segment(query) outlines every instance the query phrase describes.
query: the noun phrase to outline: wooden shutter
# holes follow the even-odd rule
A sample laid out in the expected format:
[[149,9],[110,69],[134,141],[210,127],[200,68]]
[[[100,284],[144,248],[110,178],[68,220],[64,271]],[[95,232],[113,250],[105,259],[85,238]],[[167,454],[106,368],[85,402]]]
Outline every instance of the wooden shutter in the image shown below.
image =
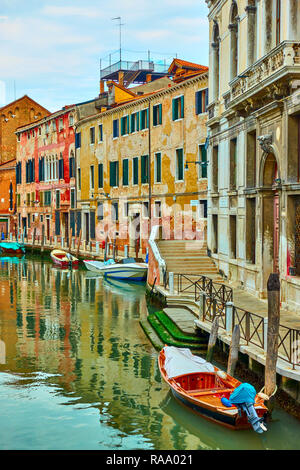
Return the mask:
[[159,124],[162,124],[162,104],[159,104]]
[[141,158],[141,184],[148,183],[148,155],[143,155]]
[[123,183],[122,181],[123,186],[128,186],[129,182],[129,178],[128,163],[128,159],[124,159],[123,162]]
[[183,118],[184,116],[184,96],[182,96],[180,97],[181,103],[181,116],[179,117]]
[[101,163],[99,164],[98,165],[98,188],[103,188],[103,164]]
[[55,211],[55,235],[60,235],[60,213],[59,211]]
[[173,121],[177,119],[177,112],[176,114],[177,103],[176,99],[173,99],[172,102],[172,117]]
[[133,160],[133,184],[138,184],[138,157],[135,157]]
[[156,155],[156,182],[161,182],[161,154],[159,153],[157,154]]
[[71,236],[75,236],[75,211],[70,211],[70,232]]

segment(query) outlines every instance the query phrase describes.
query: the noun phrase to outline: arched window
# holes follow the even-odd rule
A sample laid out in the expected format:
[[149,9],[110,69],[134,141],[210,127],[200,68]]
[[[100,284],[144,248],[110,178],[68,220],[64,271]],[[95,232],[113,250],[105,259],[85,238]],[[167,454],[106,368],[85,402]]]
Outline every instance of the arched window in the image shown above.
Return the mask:
[[238,70],[238,10],[237,5],[235,1],[233,1],[231,6],[230,15],[230,22],[229,26],[230,34],[230,81],[237,76]]
[[212,100],[214,100],[218,98],[219,94],[219,74],[220,76],[219,67],[219,55],[220,51],[219,50],[220,46],[219,27],[217,22],[215,20],[213,30],[212,45],[211,43],[212,49]]

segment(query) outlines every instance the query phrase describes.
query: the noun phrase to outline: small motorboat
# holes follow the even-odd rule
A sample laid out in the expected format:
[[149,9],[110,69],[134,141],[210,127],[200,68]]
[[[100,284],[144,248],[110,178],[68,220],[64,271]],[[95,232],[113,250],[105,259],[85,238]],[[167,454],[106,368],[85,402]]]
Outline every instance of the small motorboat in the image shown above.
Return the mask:
[[74,267],[78,267],[79,260],[75,257],[69,253],[62,250],[61,250],[56,249],[51,251],[50,255],[53,262],[57,265],[63,268]]
[[23,256],[25,253],[25,245],[21,243],[17,242],[0,241],[0,254],[11,256]]
[[[227,427],[236,430],[253,428],[256,432],[261,433],[267,430],[263,421],[268,411],[264,403],[265,398],[260,396],[250,384],[243,384],[200,357],[193,355],[189,349],[164,346],[159,355],[158,362],[161,375],[169,386],[174,396],[178,401],[203,417]],[[250,399],[248,392],[253,389],[254,393]]]
[[135,262],[135,258],[126,258],[121,261],[117,263],[111,259],[107,261],[103,262],[91,260],[84,260],[84,264],[88,270],[100,273],[107,277],[123,280],[138,281],[142,281],[146,279],[148,267],[147,263],[141,263]]

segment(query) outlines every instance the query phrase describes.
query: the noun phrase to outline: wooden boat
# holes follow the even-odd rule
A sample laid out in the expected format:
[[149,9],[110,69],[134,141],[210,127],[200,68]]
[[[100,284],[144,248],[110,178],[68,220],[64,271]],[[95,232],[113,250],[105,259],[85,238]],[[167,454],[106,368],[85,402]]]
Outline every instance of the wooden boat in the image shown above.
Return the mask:
[[5,255],[8,256],[23,256],[25,253],[25,245],[21,243],[15,242],[11,242],[3,241],[1,242],[0,243],[0,253]]
[[105,262],[90,260],[84,260],[84,263],[88,270],[100,273],[107,277],[122,280],[138,281],[142,281],[146,279],[147,275],[148,265],[145,263],[139,263],[135,262],[134,258],[129,258],[121,260],[122,262],[117,263],[112,260],[109,260]]
[[[236,406],[226,407],[221,401],[222,397],[229,399],[230,394],[242,383],[211,364],[191,354],[190,360],[183,359],[181,364],[180,352],[180,348],[172,348],[178,350],[179,354],[176,360],[177,365],[172,373],[167,373],[166,367],[167,360],[165,350],[171,347],[165,347],[159,354],[158,362],[160,371],[162,377],[169,386],[175,398],[182,404],[188,407],[193,411],[207,419],[218,423],[229,428],[237,430],[251,428],[251,424],[249,423],[245,412],[239,410]],[[263,399],[256,394],[254,408],[259,418],[263,418],[268,411]],[[173,373],[177,374],[180,368],[183,373],[173,376]],[[193,358],[200,361],[198,364],[194,362]]]
[[74,268],[78,267],[79,260],[75,257],[69,253],[62,250],[61,250],[56,249],[51,251],[50,255],[53,262],[57,265],[63,268],[73,267]]

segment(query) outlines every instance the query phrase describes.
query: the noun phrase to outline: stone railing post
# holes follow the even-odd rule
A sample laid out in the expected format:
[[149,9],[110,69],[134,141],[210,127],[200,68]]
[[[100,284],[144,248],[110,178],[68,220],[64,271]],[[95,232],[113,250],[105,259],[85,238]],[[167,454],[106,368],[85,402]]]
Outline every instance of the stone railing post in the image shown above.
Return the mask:
[[227,335],[231,335],[232,334],[233,326],[233,310],[234,306],[233,302],[226,302],[225,307],[226,328],[226,333]]

